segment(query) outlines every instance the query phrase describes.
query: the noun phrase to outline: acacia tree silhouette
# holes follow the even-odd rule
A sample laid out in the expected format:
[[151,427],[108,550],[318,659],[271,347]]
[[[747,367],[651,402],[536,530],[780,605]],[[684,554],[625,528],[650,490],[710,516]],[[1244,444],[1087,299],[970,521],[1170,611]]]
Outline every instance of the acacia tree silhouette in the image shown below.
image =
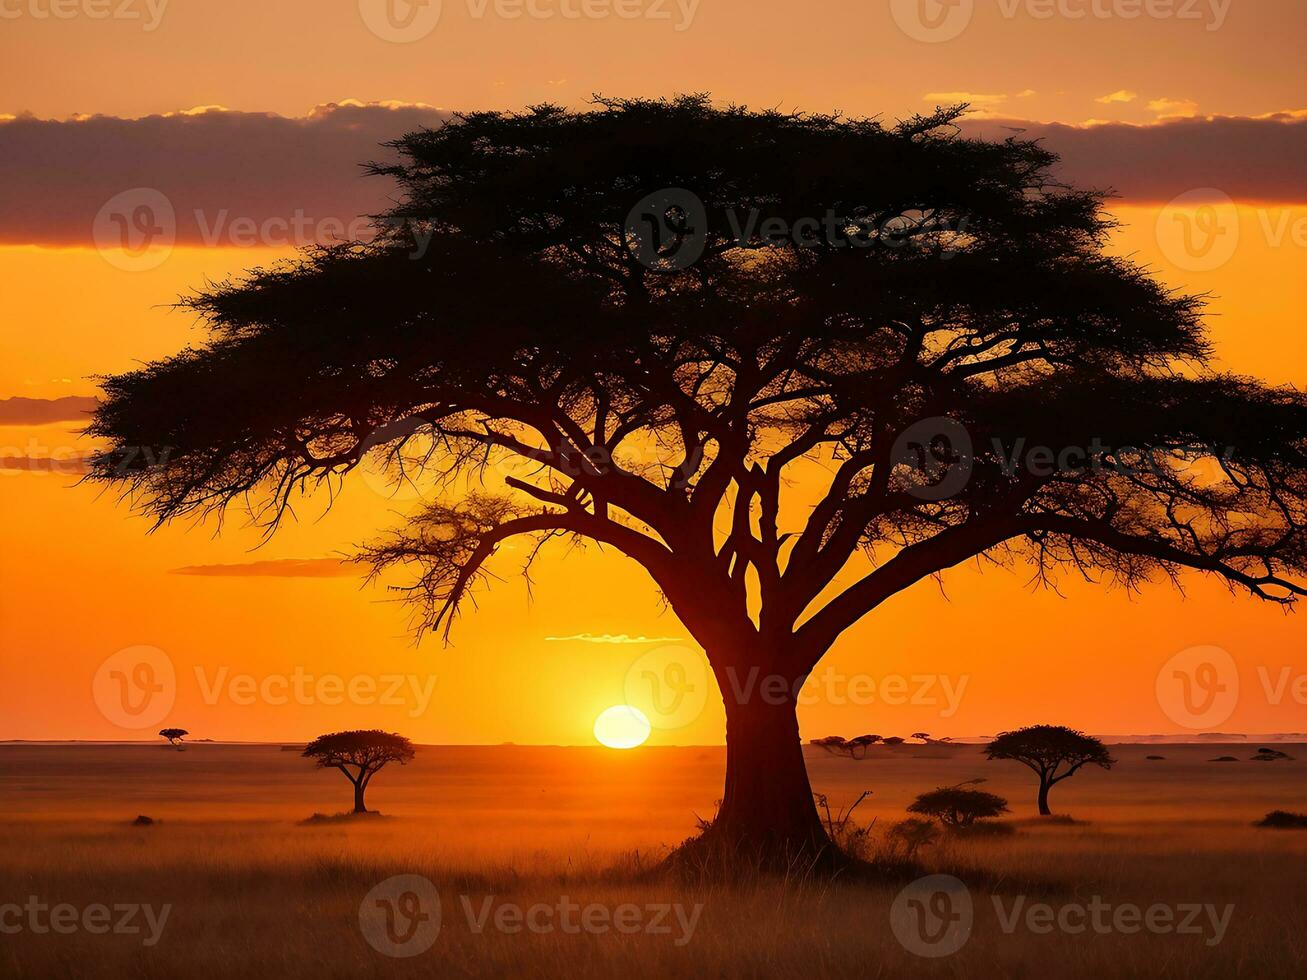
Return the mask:
[[[1268,601],[1290,603],[1303,592],[1307,403],[1301,393],[1209,371],[1198,299],[1170,294],[1129,261],[1105,256],[1101,196],[1051,181],[1052,154],[1032,142],[960,139],[950,126],[963,107],[897,123],[714,107],[702,96],[655,101],[600,100],[592,109],[475,113],[396,141],[399,164],[370,167],[403,189],[376,242],[312,249],[299,262],[212,287],[187,301],[211,326],[208,344],[104,381],[105,398],[88,431],[110,443],[92,462],[92,479],[120,482],[159,521],[250,500],[254,518],[274,528],[298,492],[345,477],[369,452],[405,473],[424,472],[448,491],[393,535],[361,552],[378,569],[412,565],[418,577],[407,590],[422,629],[446,631],[501,544],[514,537],[590,539],[638,561],[706,652],[726,705],[727,765],[723,801],[706,839],[769,862],[829,848],[811,797],[796,721],[796,690],[843,631],[902,589],[973,557],[1029,559],[1041,579],[1061,564],[1137,586],[1153,574],[1199,568]],[[502,477],[499,490],[470,490],[469,477]]]
[[301,756],[314,759],[319,768],[336,768],[350,780],[354,788],[353,814],[368,813],[365,804],[365,793],[374,775],[392,761],[404,766],[415,757],[415,748],[407,737],[374,729],[345,731],[321,735],[306,746]]
[[1052,786],[1073,775],[1087,763],[1109,770],[1115,763],[1108,749],[1099,739],[1063,726],[1035,725],[1001,733],[985,746],[984,750],[989,759],[1008,759],[1020,762],[1035,772],[1039,779],[1038,808],[1042,816],[1052,815],[1047,798]]

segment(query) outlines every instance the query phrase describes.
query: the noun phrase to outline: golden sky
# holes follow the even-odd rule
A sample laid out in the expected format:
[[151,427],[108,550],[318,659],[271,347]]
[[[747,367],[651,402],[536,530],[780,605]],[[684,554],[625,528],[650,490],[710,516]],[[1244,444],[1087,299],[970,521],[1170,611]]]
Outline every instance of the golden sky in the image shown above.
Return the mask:
[[[1302,110],[1307,6],[1296,0],[1175,1],[1173,16],[1124,16],[1131,4],[1054,3],[957,0],[971,17],[955,38],[923,42],[900,25],[912,3],[636,2],[637,17],[568,18],[580,3],[536,3],[551,18],[505,17],[479,2],[445,0],[433,30],[411,43],[391,43],[367,28],[370,3],[133,3],[140,19],[39,16],[47,0],[9,2],[0,31],[0,115],[64,121],[84,112],[128,119],[207,106],[296,118],[329,101],[418,103],[450,109],[518,106],[547,100],[579,105],[589,93],[648,95],[705,90],[724,101],[899,117],[965,98],[990,117],[1082,126],[1096,119],[1151,127],[1177,117],[1256,117]],[[12,463],[82,453],[74,421],[35,424],[15,409],[0,422],[0,515],[0,738],[138,738],[175,723],[198,737],[291,740],[335,728],[384,726],[425,742],[588,743],[595,714],[625,699],[651,663],[662,668],[686,635],[638,566],[598,550],[548,550],[534,573],[533,597],[511,573],[523,556],[503,554],[505,581],[465,611],[448,650],[432,639],[414,647],[404,611],[327,560],[392,523],[414,502],[377,475],[355,478],[330,512],[315,498],[266,546],[235,518],[223,529],[178,525],[155,532],[110,495],[75,485],[76,474]],[[1240,694],[1221,731],[1307,730],[1307,708],[1277,683],[1307,673],[1307,642],[1300,618],[1189,577],[1183,599],[1161,583],[1134,597],[1065,579],[1061,595],[1029,588],[1027,571],[961,568],[898,597],[845,635],[824,663],[800,716],[807,737],[838,733],[973,735],[1044,720],[1106,733],[1181,732],[1154,687],[1162,664],[1189,647],[1223,647],[1237,666]],[[181,293],[290,253],[285,247],[180,244],[152,269],[125,272],[84,240],[48,247],[39,207],[8,235],[0,208],[0,400],[94,395],[92,375],[119,371],[200,340],[190,316],[167,308]],[[1304,197],[1267,178],[1267,191],[1218,208],[1219,239],[1195,253],[1182,239],[1195,208],[1126,201],[1113,206],[1124,226],[1113,242],[1177,288],[1209,293],[1221,367],[1299,386],[1307,373]],[[92,691],[98,669],[120,649],[157,647],[175,670],[175,702],[159,724],[124,729]],[[723,714],[712,696],[654,732],[654,744],[720,743]],[[56,158],[19,178],[0,167],[12,196],[29,200],[97,162]],[[133,162],[166,183],[183,163],[140,142]],[[262,156],[251,151],[230,186],[254,184]],[[355,687],[338,700],[329,676]],[[243,125],[227,137],[239,151]]]

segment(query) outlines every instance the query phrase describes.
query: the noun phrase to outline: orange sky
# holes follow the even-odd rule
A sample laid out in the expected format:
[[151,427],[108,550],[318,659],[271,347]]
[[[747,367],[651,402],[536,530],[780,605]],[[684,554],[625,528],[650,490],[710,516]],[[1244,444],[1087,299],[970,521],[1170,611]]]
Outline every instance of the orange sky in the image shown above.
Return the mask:
[[[168,722],[212,738],[298,739],[332,728],[386,726],[427,742],[589,742],[593,716],[629,695],[628,680],[685,634],[636,565],[599,552],[548,551],[535,572],[534,602],[511,574],[457,624],[453,649],[430,640],[414,648],[403,611],[352,577],[176,574],[176,568],[335,555],[394,521],[413,501],[390,495],[381,477],[356,478],[330,513],[315,499],[265,547],[233,520],[219,539],[208,528],[172,527],[147,536],[147,523],[65,474],[0,470],[0,738],[140,738]],[[795,4],[702,1],[685,31],[666,21],[472,18],[466,3],[448,1],[432,34],[414,44],[388,44],[368,32],[354,3],[241,3],[166,5],[156,30],[134,21],[16,17],[0,25],[0,114],[61,118],[86,111],[130,117],[206,105],[298,115],[330,99],[419,102],[454,108],[579,101],[590,91],[641,95],[693,89],[752,104],[904,115],[969,92],[991,114],[1079,124],[1094,118],[1146,123],[1171,114],[1257,115],[1300,109],[1307,7],[1296,0],[1196,4],[1211,20],[1031,17],[1025,7],[977,0],[971,24],[953,41],[923,44],[898,30],[887,4]],[[1134,598],[1066,580],[1063,595],[1030,591],[1020,570],[958,570],[896,598],[840,640],[801,714],[805,734],[979,734],[1046,719],[1102,732],[1182,732],[1154,692],[1159,667],[1182,649],[1212,645],[1228,650],[1238,667],[1241,693],[1221,731],[1307,730],[1307,706],[1266,692],[1263,681],[1307,673],[1307,642],[1300,618],[1191,578],[1187,602],[1159,585]],[[91,248],[0,247],[0,399],[93,394],[92,374],[118,371],[198,340],[190,317],[164,308],[180,293],[286,253],[272,249],[179,247],[151,271],[122,272]],[[1266,202],[1222,213],[1223,229],[1238,232],[1231,252],[1187,256],[1177,242],[1183,222],[1153,206],[1118,205],[1124,228],[1113,243],[1180,288],[1213,293],[1211,326],[1225,368],[1301,386],[1307,363],[1300,311],[1307,306],[1303,204]],[[161,649],[176,670],[175,703],[162,722],[140,731],[120,727],[91,692],[97,668],[116,651],[140,645]],[[0,425],[0,458],[62,456],[82,450],[70,422],[42,426]],[[659,743],[719,743],[724,722],[712,696],[652,736]],[[299,704],[279,683],[329,674],[357,687],[337,705],[329,683]],[[897,699],[894,677],[937,676],[919,704],[868,703],[867,690]],[[265,693],[244,696],[242,674]],[[499,568],[509,572],[520,559],[506,552]],[[398,676],[396,699],[382,697]]]

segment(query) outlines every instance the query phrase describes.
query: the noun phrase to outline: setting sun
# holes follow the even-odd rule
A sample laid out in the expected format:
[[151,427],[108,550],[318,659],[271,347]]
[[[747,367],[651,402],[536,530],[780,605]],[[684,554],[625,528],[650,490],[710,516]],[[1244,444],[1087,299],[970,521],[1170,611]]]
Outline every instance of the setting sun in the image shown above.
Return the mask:
[[595,720],[594,729],[595,739],[605,746],[616,749],[631,749],[643,744],[648,738],[651,732],[651,726],[647,717],[639,709],[629,705],[617,705],[604,710]]

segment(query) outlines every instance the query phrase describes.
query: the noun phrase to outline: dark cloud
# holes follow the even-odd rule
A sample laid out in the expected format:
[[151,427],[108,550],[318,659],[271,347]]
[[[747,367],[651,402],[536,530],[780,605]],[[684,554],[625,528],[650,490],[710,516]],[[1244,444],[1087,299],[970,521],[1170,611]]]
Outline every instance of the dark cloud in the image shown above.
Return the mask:
[[215,577],[269,577],[304,578],[359,577],[359,569],[336,558],[314,558],[310,559],[275,559],[241,563],[193,565],[170,570],[172,574]]
[[1278,114],[1260,118],[1226,117],[1180,119],[1140,126],[1112,123],[1084,127],[1001,119],[967,120],[962,127],[966,135],[996,140],[1019,132],[1022,137],[1042,139],[1047,147],[1061,155],[1058,177],[1078,186],[1115,191],[1120,198],[1131,203],[1163,203],[1189,190],[1214,187],[1234,199],[1249,202],[1307,203],[1307,118]]
[[[415,129],[440,124],[449,114],[431,107],[346,103],[319,107],[303,118],[220,110],[127,120],[105,116],[59,121],[21,117],[0,123],[0,243],[67,245],[93,243],[95,222],[107,202],[124,192],[143,187],[163,196],[175,214],[176,241],[184,243],[280,243],[303,236],[286,225],[299,221],[314,239],[332,238],[358,217],[384,210],[395,189],[386,179],[363,176],[360,162],[387,158],[390,151],[379,144]],[[1307,202],[1307,120],[1286,114],[1261,118],[1231,117],[1180,119],[1146,125],[1108,124],[1082,127],[1007,119],[969,119],[962,124],[964,133],[1000,140],[1018,130],[1062,154],[1061,176],[1079,185],[1114,190],[1128,202],[1160,202],[1197,187],[1216,187],[1237,200]],[[254,230],[270,223],[271,240]]]
[[0,399],[0,425],[35,425],[68,421],[88,421],[87,415],[97,407],[98,402],[94,397],[80,396],[68,396],[54,399],[15,397]]
[[416,129],[438,125],[449,114],[430,107],[344,104],[321,106],[304,118],[221,110],[126,119],[100,115],[62,122],[22,116],[0,124],[0,243],[63,245],[90,243],[96,217],[109,199],[135,188],[150,188],[166,197],[176,213],[176,241],[194,243],[229,240],[238,233],[229,224],[237,219],[257,225],[302,217],[317,227],[349,221],[384,209],[395,187],[388,180],[363,175],[361,162],[387,159],[391,152],[379,145]]

